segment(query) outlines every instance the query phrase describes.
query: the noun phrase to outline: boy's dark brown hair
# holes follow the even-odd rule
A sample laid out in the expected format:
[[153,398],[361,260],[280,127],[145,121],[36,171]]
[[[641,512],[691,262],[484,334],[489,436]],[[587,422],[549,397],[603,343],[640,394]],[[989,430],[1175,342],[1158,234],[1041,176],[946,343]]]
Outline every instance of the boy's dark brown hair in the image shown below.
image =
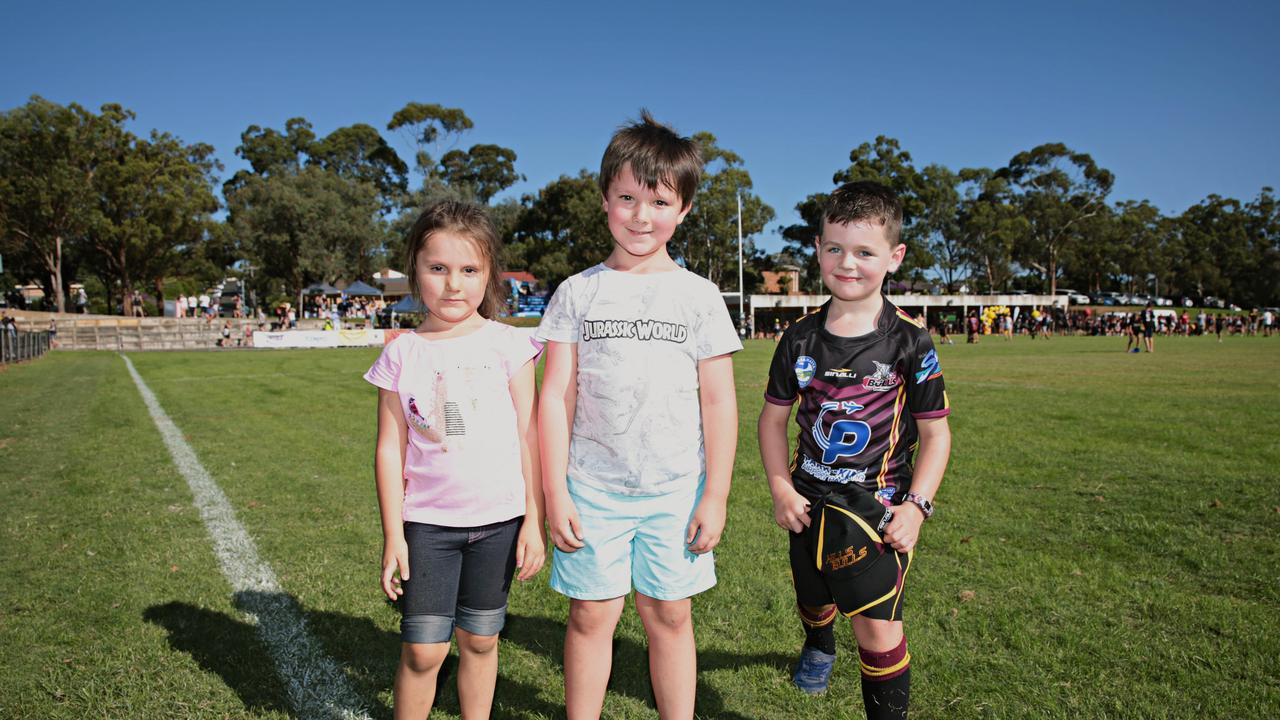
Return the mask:
[[872,181],[855,181],[844,184],[831,193],[824,210],[824,221],[833,224],[846,224],[858,222],[868,222],[885,227],[885,236],[891,246],[896,246],[900,241],[903,219],[902,205],[895,191],[886,185]]
[[702,151],[693,139],[680,136],[671,128],[654,120],[647,110],[642,110],[640,120],[623,126],[613,136],[602,158],[599,183],[602,194],[607,196],[612,182],[628,164],[634,177],[649,190],[657,190],[660,183],[679,194],[682,210],[690,206],[699,183],[703,167]]
[[471,241],[484,264],[487,277],[485,297],[476,311],[483,317],[494,319],[504,304],[505,294],[501,263],[501,244],[493,225],[483,209],[475,204],[452,200],[444,200],[430,206],[424,210],[407,234],[405,240],[406,259],[405,266],[410,288],[415,299],[421,299],[417,280],[418,256],[433,234],[443,231],[463,236]]

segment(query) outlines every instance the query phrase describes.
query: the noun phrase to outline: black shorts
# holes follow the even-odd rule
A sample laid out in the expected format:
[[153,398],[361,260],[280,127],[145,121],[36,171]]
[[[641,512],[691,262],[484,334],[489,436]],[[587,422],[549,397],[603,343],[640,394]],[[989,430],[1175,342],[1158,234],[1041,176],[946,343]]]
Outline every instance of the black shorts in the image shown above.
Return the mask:
[[477,636],[497,635],[504,625],[508,593],[513,578],[518,534],[523,517],[478,527],[448,527],[410,522],[403,523],[409,554],[410,579],[402,583],[404,593],[397,603],[402,613],[401,640],[407,643],[437,643],[450,641],[455,625]]
[[[797,603],[802,606],[817,607],[835,604],[840,612],[849,617],[859,615],[872,619],[902,621],[906,577],[915,552],[903,553],[886,547],[887,552],[880,562],[895,564],[897,568],[896,583],[887,596],[881,596],[878,602],[863,607],[847,606],[837,601],[831,587],[816,565],[812,544],[807,529],[805,533],[789,533],[789,556]],[[809,498],[812,505],[815,500]]]
[[1143,327],[1143,336],[1146,338],[1153,338],[1154,330],[1153,326],[1147,325]]

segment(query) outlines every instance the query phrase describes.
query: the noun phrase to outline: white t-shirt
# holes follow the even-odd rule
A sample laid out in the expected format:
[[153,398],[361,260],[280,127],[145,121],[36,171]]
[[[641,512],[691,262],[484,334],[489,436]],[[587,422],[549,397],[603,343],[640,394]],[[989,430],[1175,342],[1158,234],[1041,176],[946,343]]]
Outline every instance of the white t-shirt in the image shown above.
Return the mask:
[[620,272],[599,264],[565,280],[556,291],[536,333],[538,340],[577,344],[577,397],[568,460],[568,476],[574,481],[619,494],[652,496],[664,494],[697,482],[705,471],[697,363],[701,360],[738,351],[743,348],[718,289],[712,282],[683,269],[651,274]]

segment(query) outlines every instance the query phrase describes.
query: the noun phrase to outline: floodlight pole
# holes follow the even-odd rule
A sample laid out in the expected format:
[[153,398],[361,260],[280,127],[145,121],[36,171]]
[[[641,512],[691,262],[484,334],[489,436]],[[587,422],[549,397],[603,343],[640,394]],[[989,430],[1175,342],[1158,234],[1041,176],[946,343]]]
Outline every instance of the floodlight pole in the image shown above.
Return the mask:
[[737,213],[738,235],[739,275],[739,322],[740,332],[745,329],[745,309],[743,257],[742,205],[741,194],[740,189],[737,194]]

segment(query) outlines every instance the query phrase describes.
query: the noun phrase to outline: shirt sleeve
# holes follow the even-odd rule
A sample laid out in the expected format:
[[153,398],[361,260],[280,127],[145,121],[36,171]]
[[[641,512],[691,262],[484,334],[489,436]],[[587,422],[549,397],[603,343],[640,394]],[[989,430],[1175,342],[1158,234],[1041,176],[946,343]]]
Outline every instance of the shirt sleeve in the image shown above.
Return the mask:
[[931,338],[925,330],[916,335],[915,346],[908,360],[910,371],[908,376],[905,380],[907,384],[907,405],[912,416],[917,419],[926,419],[944,417],[950,414],[950,408],[939,360]]
[[696,359],[700,360],[736,352],[742,350],[742,344],[723,299],[714,285],[706,280],[705,291],[700,293],[694,331]]
[[768,380],[764,397],[766,401],[776,405],[789,406],[795,402],[799,391],[799,385],[796,377],[794,365],[795,361],[793,345],[787,333],[777,344],[770,367]]
[[508,331],[501,352],[508,379],[512,378],[525,364],[531,361],[536,362],[542,351],[543,343],[537,340],[532,332],[527,329],[510,327]]
[[552,341],[566,343],[576,343],[580,340],[581,324],[573,297],[573,277],[560,284],[553,295],[534,335],[537,340],[544,342]]
[[402,363],[401,354],[397,343],[394,341],[386,345],[376,361],[364,375],[364,379],[370,383],[382,389],[397,392]]

